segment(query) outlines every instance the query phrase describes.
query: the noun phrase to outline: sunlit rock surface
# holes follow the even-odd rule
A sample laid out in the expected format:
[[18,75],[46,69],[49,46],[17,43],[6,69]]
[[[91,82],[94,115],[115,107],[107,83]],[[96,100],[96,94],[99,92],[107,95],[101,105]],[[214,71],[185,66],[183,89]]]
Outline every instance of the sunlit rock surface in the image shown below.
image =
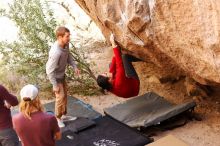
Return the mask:
[[172,75],[176,76],[185,75],[193,78],[202,84],[213,84],[220,83],[220,35],[220,1],[216,1],[208,0],[204,1],[200,0],[171,0],[167,1],[161,0],[75,0],[80,6],[95,22],[101,30],[108,41],[110,32],[114,33],[118,42],[122,47],[127,49],[136,56],[141,58],[146,61],[150,61],[162,68]]

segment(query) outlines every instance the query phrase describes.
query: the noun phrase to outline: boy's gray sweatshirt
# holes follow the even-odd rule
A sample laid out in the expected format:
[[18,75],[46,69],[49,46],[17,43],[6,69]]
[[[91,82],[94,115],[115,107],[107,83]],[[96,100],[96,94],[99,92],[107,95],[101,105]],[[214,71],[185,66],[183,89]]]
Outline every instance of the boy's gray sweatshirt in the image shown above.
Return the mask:
[[48,60],[46,64],[46,73],[49,79],[53,86],[57,86],[57,81],[60,80],[64,80],[65,75],[65,71],[67,64],[71,65],[75,70],[76,66],[76,65],[74,60],[72,56],[69,51],[69,46],[67,46],[64,48],[60,48],[60,47],[57,41],[52,45],[52,46],[49,52],[49,56]]

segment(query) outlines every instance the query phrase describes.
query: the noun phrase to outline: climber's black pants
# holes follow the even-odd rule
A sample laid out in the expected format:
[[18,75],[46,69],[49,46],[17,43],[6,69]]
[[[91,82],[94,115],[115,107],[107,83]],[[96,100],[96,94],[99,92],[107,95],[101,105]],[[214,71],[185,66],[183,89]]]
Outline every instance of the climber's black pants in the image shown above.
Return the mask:
[[133,62],[141,61],[141,60],[133,56],[126,54],[122,54],[122,59],[125,72],[126,76],[129,78],[134,78],[139,80],[139,78],[136,71],[133,66],[132,63]]

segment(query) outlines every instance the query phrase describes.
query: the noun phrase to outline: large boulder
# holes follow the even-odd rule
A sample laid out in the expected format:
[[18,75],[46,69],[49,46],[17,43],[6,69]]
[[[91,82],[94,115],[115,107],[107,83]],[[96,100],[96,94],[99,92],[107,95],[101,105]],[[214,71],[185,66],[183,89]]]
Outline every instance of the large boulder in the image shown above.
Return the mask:
[[185,75],[193,78],[198,82],[202,84],[220,84],[220,11],[220,1],[204,0],[171,0],[167,1],[161,0],[75,0],[79,5],[95,22],[101,30],[107,41],[111,32],[115,34],[117,42],[124,48],[136,56],[146,61],[150,61],[164,69],[172,75],[177,76]]

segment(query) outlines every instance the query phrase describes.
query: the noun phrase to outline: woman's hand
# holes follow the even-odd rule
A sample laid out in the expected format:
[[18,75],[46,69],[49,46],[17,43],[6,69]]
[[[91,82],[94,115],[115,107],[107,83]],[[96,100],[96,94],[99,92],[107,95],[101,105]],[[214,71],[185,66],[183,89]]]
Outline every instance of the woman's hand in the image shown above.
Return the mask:
[[4,101],[4,106],[9,109],[11,108],[11,105],[6,101]]

